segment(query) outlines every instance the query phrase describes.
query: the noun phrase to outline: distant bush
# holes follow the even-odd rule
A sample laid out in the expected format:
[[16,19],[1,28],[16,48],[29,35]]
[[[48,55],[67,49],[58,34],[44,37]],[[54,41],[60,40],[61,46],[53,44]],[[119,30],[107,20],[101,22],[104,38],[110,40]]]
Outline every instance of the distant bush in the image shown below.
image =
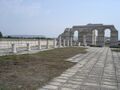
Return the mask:
[[52,40],[53,38],[40,37],[15,37],[11,36],[7,36],[3,38],[5,38],[8,39],[6,38],[11,39],[45,39]]
[[90,45],[90,47],[102,47],[104,46],[98,45]]
[[120,45],[115,45],[117,46],[110,46],[110,48],[120,48]]
[[3,36],[1,31],[0,34],[0,38],[4,37]]

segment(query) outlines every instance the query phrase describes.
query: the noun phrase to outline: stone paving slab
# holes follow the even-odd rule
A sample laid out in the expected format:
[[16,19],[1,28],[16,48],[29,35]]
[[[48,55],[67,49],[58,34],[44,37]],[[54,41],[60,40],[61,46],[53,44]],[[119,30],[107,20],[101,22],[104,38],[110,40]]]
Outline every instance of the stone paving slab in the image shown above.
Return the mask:
[[94,48],[92,47],[88,49],[88,53],[84,54],[79,54],[71,58],[67,59],[67,61],[76,62],[78,63],[61,74],[61,76],[57,77],[52,80],[46,85],[41,88],[37,89],[40,90],[120,90],[120,53],[115,52],[111,52],[110,48],[105,47],[101,48]]

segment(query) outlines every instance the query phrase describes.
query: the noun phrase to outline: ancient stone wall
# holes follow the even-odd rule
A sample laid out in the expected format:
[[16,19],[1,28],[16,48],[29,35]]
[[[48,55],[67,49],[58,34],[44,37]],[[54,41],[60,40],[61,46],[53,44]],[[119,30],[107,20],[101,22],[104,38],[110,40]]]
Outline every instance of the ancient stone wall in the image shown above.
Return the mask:
[[[58,44],[64,45],[66,46],[70,46],[74,45],[75,41],[74,43],[73,36],[74,38],[74,32],[77,31],[78,31],[78,41],[76,43],[79,43],[77,44],[81,43],[81,45],[91,45],[104,46],[105,44],[105,30],[108,29],[111,31],[110,44],[110,46],[114,46],[117,45],[118,39],[118,32],[114,26],[115,25],[111,25],[95,24],[88,24],[86,25],[78,26],[74,26],[71,28],[66,28],[64,32],[63,33],[59,35],[58,40]],[[97,39],[94,34],[95,34],[94,30],[97,30],[98,32],[98,34]],[[60,40],[60,44],[59,42]]]

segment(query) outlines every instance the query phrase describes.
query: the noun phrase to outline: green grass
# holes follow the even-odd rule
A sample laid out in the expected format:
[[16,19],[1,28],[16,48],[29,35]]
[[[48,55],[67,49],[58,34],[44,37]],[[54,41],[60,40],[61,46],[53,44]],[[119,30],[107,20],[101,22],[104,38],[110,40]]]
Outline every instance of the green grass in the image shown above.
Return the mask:
[[120,48],[112,48],[111,50],[115,52],[120,52]]
[[37,90],[35,89],[44,85],[53,78],[58,76],[67,69],[71,67],[76,64],[71,62],[65,61],[66,59],[71,57],[79,53],[86,53],[86,52],[85,48],[75,47],[72,47],[68,48],[59,48],[51,50],[41,52],[34,54],[19,55],[3,56],[0,57],[0,90]]

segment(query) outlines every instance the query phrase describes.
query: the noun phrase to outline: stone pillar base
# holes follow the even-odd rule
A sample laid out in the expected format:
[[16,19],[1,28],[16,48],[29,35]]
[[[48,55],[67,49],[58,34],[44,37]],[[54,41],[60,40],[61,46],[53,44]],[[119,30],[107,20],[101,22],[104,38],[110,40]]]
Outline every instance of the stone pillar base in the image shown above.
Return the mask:
[[12,44],[12,53],[17,53],[17,49],[15,44]]
[[30,51],[31,49],[30,43],[27,43],[27,51]]

